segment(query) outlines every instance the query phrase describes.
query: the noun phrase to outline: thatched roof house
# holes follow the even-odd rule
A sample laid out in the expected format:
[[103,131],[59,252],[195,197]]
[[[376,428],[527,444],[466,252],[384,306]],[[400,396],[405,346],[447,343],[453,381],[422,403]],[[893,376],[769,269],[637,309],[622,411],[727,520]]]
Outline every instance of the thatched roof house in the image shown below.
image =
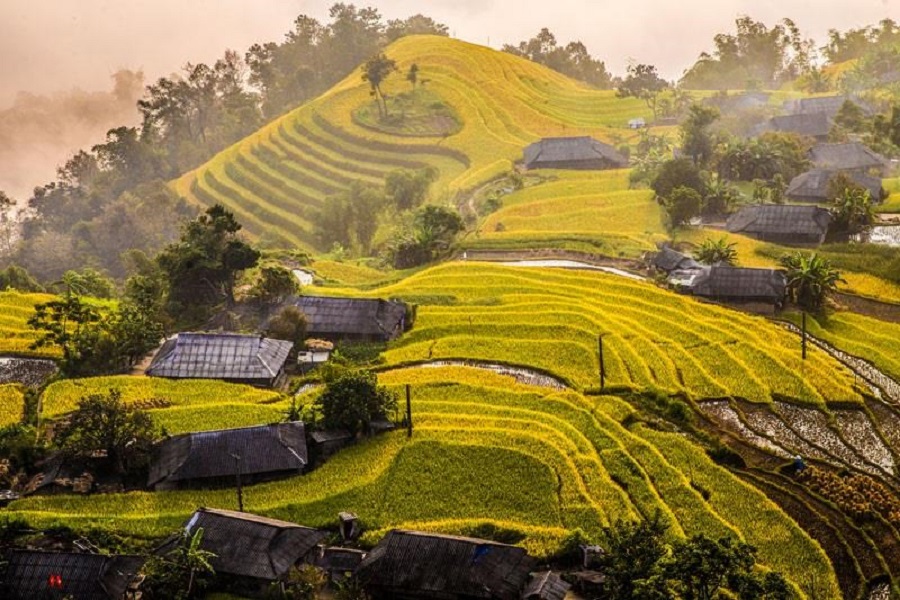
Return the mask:
[[536,561],[522,548],[479,539],[393,529],[366,557],[355,574],[374,600],[396,599],[411,600],[425,599],[464,600],[480,599],[493,600],[518,600],[529,581],[529,574]]
[[[828,201],[829,181],[843,171],[837,170],[816,168],[801,174],[792,179],[786,191],[786,197],[794,201],[819,203]],[[873,201],[877,202],[883,199],[884,195],[881,178],[856,171],[850,171],[845,174],[855,183],[867,189]]]
[[357,341],[390,341],[401,335],[408,327],[408,307],[405,303],[395,300],[327,297],[315,296],[300,296],[290,302],[300,309],[307,318],[307,332],[309,336],[334,341],[348,340]]
[[856,142],[848,143],[820,144],[810,149],[810,158],[815,167],[825,169],[866,172],[883,174],[889,165],[887,160],[864,145]]
[[230,333],[179,333],[165,342],[146,371],[147,375],[175,379],[217,379],[237,383],[243,383],[264,387],[275,387],[284,375],[284,367],[292,347],[291,342],[266,338],[256,335],[246,335]]
[[545,138],[528,146],[524,151],[524,161],[526,169],[552,169],[595,170],[624,168],[628,166],[628,159],[611,146],[587,136],[580,137],[567,137]]
[[781,270],[713,266],[695,280],[690,290],[693,295],[718,301],[741,303],[756,303],[773,306],[779,306],[785,298],[787,283],[785,275]]
[[[283,580],[294,565],[315,560],[317,553],[317,546],[326,536],[325,532],[291,523],[241,512],[200,507],[190,518],[184,528],[190,536],[202,527],[201,549],[214,553],[210,561],[217,575],[229,577],[241,588],[261,588],[271,582]],[[165,554],[178,543],[176,538],[157,549],[157,554]]]
[[793,133],[807,137],[811,137],[819,141],[826,141],[831,127],[831,122],[827,114],[821,113],[802,113],[800,114],[778,116],[771,118],[768,123],[766,129],[778,132]]
[[728,232],[741,233],[760,240],[791,245],[821,244],[825,240],[831,220],[831,214],[828,210],[816,206],[776,205],[748,205],[729,217],[726,225]]
[[0,588],[0,597],[9,600],[37,600],[45,598],[73,598],[79,600],[124,600],[130,587],[135,585],[136,576],[146,560],[137,556],[112,556],[106,555],[15,550],[9,554],[4,586]]
[[170,489],[181,487],[213,486],[222,484],[233,485],[239,473],[245,483],[299,474],[304,470],[308,463],[307,447],[304,424],[300,421],[277,424],[192,433],[174,436],[161,442],[156,446],[148,477],[148,486],[157,489]]

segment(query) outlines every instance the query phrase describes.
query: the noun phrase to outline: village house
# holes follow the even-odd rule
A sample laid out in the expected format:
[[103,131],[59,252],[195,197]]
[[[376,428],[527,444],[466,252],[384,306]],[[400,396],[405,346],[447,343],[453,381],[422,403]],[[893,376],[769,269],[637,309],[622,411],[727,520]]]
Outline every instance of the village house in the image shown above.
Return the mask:
[[671,273],[675,271],[698,269],[703,267],[689,255],[676,251],[670,246],[663,246],[659,250],[650,260],[651,266],[656,269],[665,273]]
[[628,159],[611,146],[587,136],[581,137],[569,137],[545,138],[528,146],[524,151],[524,158],[525,168],[529,170],[538,169],[599,170],[626,168],[628,164]]
[[405,303],[395,300],[327,297],[317,296],[300,296],[289,301],[305,314],[307,321],[307,332],[311,337],[320,338],[334,342],[344,341],[363,342],[385,342],[398,338],[409,326],[409,308]]
[[262,387],[277,387],[283,381],[285,364],[292,347],[292,342],[266,338],[261,336],[230,333],[179,333],[165,342],[153,359],[146,372],[150,376],[175,379],[216,379],[234,383],[242,383]]
[[358,549],[338,547],[322,547],[314,566],[316,566],[324,571],[330,581],[335,583],[343,581],[352,576],[361,563],[367,553]]
[[[792,179],[785,193],[788,199],[799,202],[823,203],[829,201],[829,184],[832,179],[843,171],[838,170],[816,168],[801,174]],[[868,190],[873,202],[880,202],[884,197],[881,178],[856,171],[844,172],[854,183]]]
[[757,312],[772,313],[784,303],[787,286],[787,280],[783,271],[771,269],[762,269],[719,266],[713,266],[707,268],[693,280],[692,285],[686,290],[695,296],[719,302],[741,305],[743,307]]
[[403,530],[392,530],[365,556],[355,575],[374,600],[477,600],[518,600],[525,598],[536,600],[562,600],[569,586],[557,578],[541,573],[533,577],[531,573],[536,561],[522,548],[480,539]]
[[138,573],[145,562],[143,558],[136,556],[116,556],[81,553],[47,552],[24,550],[12,550],[7,558],[7,565],[4,585],[0,590],[0,597],[9,600],[38,600],[46,598],[72,598],[78,600],[135,600],[140,597]]
[[796,134],[801,136],[813,138],[818,142],[826,142],[832,125],[826,113],[816,113],[804,113],[772,117],[762,128],[763,131],[771,131]]
[[[193,535],[199,528],[203,530],[200,548],[215,555],[209,559],[221,588],[246,595],[260,596],[266,593],[273,582],[285,581],[292,567],[305,563],[312,564],[318,555],[318,546],[326,536],[326,532],[292,523],[241,512],[208,508],[198,508],[186,523],[184,529],[188,535]],[[156,554],[162,555],[172,550],[179,540],[175,538],[165,543],[156,550]]]
[[815,146],[810,150],[809,157],[814,166],[818,168],[872,174],[884,177],[890,165],[886,159],[859,142],[850,142],[848,143],[820,144]]
[[804,98],[786,101],[784,104],[785,109],[792,114],[823,114],[829,119],[834,119],[842,108],[845,102],[850,101],[854,103],[865,113],[870,115],[872,112],[871,108],[866,104],[848,96],[840,95],[833,96],[823,96],[808,98]]
[[157,444],[154,450],[154,457],[150,467],[147,486],[156,490],[234,485],[238,475],[244,484],[301,474],[309,464],[304,422],[290,422],[277,424],[183,434],[171,437]]
[[746,206],[728,218],[726,227],[729,232],[740,233],[759,240],[788,245],[818,245],[824,242],[831,222],[831,213],[826,209],[816,206],[806,206],[769,204]]

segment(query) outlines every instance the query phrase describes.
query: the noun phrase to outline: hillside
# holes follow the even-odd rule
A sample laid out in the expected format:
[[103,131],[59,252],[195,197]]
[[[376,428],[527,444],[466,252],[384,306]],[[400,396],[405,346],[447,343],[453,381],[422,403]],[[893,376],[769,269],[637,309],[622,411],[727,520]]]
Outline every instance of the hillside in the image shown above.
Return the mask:
[[471,188],[509,170],[527,144],[545,135],[591,135],[610,142],[628,134],[627,119],[650,115],[643,101],[616,99],[613,91],[595,91],[556,72],[523,59],[487,48],[443,37],[413,36],[396,41],[385,53],[398,63],[398,72],[387,79],[383,87],[389,98],[412,89],[403,77],[413,62],[419,66],[419,75],[430,95],[451,108],[460,121],[458,131],[449,135],[403,134],[374,128],[366,112],[371,102],[368,85],[357,70],[321,97],[277,119],[173,183],[179,193],[202,204],[221,203],[232,209],[250,234],[266,245],[311,248],[315,245],[309,221],[325,197],[346,188],[355,180],[380,183],[388,172],[400,168],[436,167],[440,174],[432,192],[435,197],[446,197]]

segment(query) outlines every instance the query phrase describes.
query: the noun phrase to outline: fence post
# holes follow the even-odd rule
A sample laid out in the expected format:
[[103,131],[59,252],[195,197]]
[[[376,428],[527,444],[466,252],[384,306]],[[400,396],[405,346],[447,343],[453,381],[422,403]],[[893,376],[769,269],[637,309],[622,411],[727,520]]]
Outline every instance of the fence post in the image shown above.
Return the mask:
[[409,439],[412,435],[413,425],[412,426],[411,407],[411,388],[410,384],[406,384],[406,396],[407,430],[407,435]]

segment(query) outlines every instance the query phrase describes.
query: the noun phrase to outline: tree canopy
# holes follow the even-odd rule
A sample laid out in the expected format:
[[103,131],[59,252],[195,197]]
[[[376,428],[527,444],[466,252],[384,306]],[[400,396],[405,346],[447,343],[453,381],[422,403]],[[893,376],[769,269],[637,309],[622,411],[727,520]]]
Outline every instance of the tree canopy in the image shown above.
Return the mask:
[[548,28],[542,28],[539,33],[529,40],[522,41],[515,45],[504,44],[502,51],[526,58],[568,76],[602,89],[609,89],[612,85],[612,77],[606,69],[605,63],[591,56],[584,44],[579,41],[573,41],[563,46],[558,45],[556,38]]

